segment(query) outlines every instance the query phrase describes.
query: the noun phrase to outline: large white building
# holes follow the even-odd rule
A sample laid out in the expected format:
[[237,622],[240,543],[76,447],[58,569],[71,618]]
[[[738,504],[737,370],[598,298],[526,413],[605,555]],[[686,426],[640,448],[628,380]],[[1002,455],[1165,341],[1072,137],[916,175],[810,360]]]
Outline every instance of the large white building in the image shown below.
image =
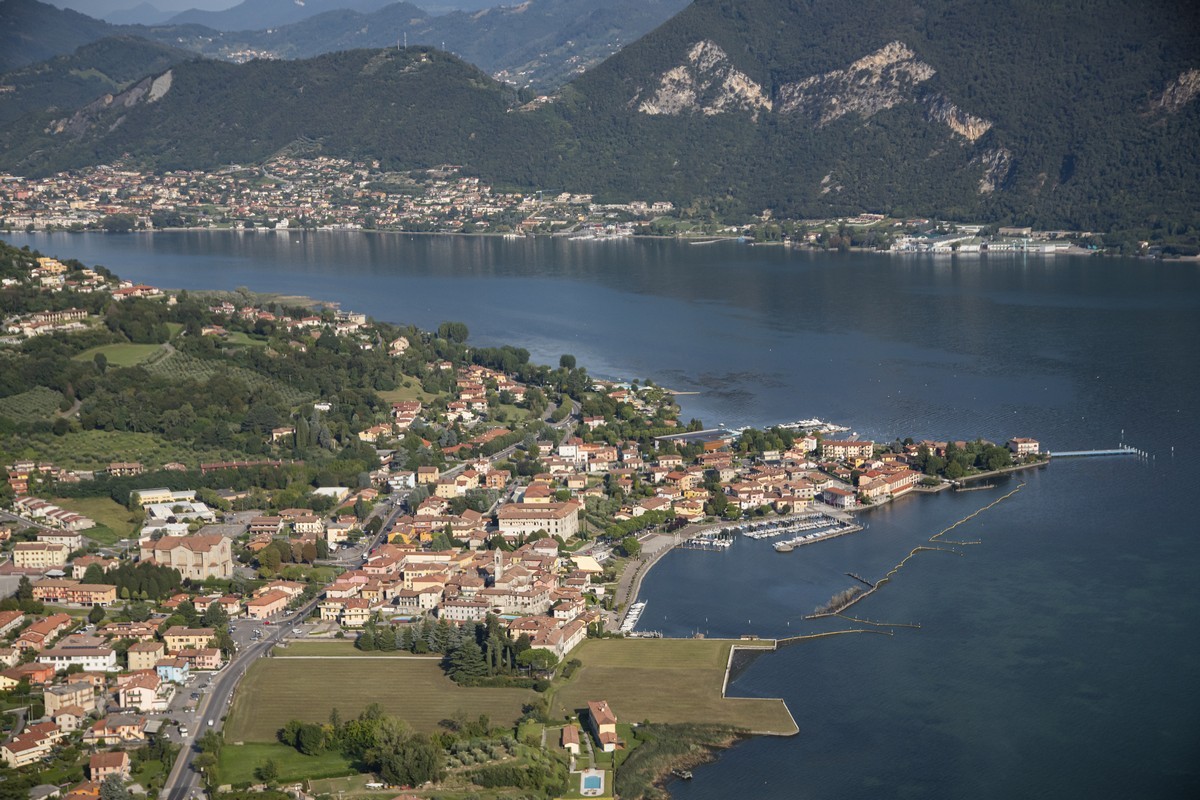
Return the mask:
[[578,533],[578,518],[579,504],[572,502],[565,503],[509,504],[502,505],[497,512],[500,534],[507,539],[516,539],[523,535],[527,537],[538,531],[543,531],[550,536],[560,536],[564,541],[573,537]]

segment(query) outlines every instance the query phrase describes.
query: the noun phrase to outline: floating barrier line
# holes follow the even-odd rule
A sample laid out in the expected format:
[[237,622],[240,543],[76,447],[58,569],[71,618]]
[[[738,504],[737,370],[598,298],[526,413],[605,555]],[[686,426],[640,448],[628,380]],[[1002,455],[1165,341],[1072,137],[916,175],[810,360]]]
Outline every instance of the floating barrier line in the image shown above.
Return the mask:
[[[914,548],[896,565],[890,570],[868,590],[857,594],[839,607],[813,614],[804,616],[803,619],[808,620],[834,616],[844,616],[842,612],[869,596],[891,580],[917,553],[924,551],[936,551],[952,553],[961,557],[964,553],[944,547],[921,545]],[[928,542],[941,544],[944,535],[1018,493],[1027,484],[1023,481],[1011,491],[987,504],[930,537]],[[957,542],[946,540],[945,544],[965,546],[982,542]]]

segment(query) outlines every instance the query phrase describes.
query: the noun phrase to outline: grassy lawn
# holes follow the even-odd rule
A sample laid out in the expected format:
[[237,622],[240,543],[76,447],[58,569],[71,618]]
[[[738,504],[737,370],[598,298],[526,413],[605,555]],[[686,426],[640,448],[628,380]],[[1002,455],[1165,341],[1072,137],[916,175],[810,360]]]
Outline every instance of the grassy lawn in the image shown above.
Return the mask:
[[586,641],[570,654],[584,663],[572,678],[555,691],[550,713],[559,718],[573,716],[591,700],[606,699],[620,720],[633,722],[648,719],[652,722],[722,724],[759,732],[786,734],[795,732],[796,727],[782,700],[755,698],[721,698],[721,691],[730,647],[735,644],[755,646],[753,642],[735,642],[731,640],[604,639]]
[[437,395],[426,393],[422,388],[419,380],[405,376],[404,381],[410,383],[410,387],[398,386],[395,390],[377,392],[381,399],[389,403],[396,402],[416,400],[426,403],[435,398]]
[[222,782],[233,784],[256,781],[254,770],[269,759],[274,760],[279,770],[279,780],[284,781],[294,781],[309,778],[329,778],[353,774],[357,771],[340,752],[327,752],[314,756],[307,756],[286,745],[277,742],[223,746],[219,758],[219,770]]
[[[389,652],[375,651],[363,651],[353,647],[352,638],[343,640],[321,641],[314,640],[290,642],[286,647],[276,647],[273,653],[273,657],[282,658],[308,656],[367,657],[412,657],[413,654],[407,651],[393,651]],[[428,660],[437,662],[441,656],[432,656]]]
[[358,714],[370,703],[379,702],[387,713],[407,720],[416,730],[430,732],[437,730],[440,722],[459,712],[488,715],[494,724],[511,725],[521,714],[522,706],[538,697],[532,690],[460,687],[445,677],[437,661],[428,660],[274,658],[263,658],[254,663],[240,685],[226,723],[226,741],[266,742],[274,739],[278,730],[293,718],[325,723],[335,707],[344,719]]
[[129,521],[132,515],[130,511],[108,497],[94,497],[90,498],[57,498],[50,501],[61,507],[88,517],[96,522],[100,528],[82,532],[86,536],[102,544],[111,544],[121,538],[127,538],[133,534],[135,526]]
[[91,362],[97,353],[103,353],[107,359],[109,365],[121,367],[129,367],[138,364],[147,359],[162,347],[158,344],[115,343],[91,348],[74,356],[72,360]]

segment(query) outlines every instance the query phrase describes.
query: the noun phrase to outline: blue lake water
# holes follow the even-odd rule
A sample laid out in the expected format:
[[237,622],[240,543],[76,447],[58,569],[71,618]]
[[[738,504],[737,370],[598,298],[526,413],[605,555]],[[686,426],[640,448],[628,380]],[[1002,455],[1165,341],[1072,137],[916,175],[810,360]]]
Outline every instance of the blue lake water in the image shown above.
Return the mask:
[[674,635],[780,635],[860,627],[851,621],[804,622],[802,616],[851,583],[847,571],[875,581],[930,535],[1024,483],[1016,495],[955,530],[950,539],[981,543],[917,554],[885,588],[852,609],[865,620],[921,624],[885,635],[853,634],[804,643],[761,658],[732,684],[732,693],[785,698],[802,730],[797,738],[749,740],[671,789],[676,798],[1011,797],[1200,797],[1200,528],[1190,512],[1195,482],[1191,453],[1200,435],[1200,266],[1113,259],[964,259],[812,254],[730,244],[699,246],[664,240],[588,242],[292,232],[284,235],[207,233],[7,235],[11,242],[109,267],[126,277],[167,287],[272,290],[334,300],[378,318],[430,327],[446,319],[466,322],[478,344],[513,343],[547,363],[568,351],[598,376],[646,379],[701,394],[681,398],[685,414],[711,423],[764,424],[820,415],[876,439],[1034,436],[1052,450],[1114,446],[1122,437],[1154,457],[1060,461],[989,490],[910,498],[867,515],[867,531],[780,555],[766,543],[742,540],[726,553],[676,551],[659,563],[643,587],[644,625]]

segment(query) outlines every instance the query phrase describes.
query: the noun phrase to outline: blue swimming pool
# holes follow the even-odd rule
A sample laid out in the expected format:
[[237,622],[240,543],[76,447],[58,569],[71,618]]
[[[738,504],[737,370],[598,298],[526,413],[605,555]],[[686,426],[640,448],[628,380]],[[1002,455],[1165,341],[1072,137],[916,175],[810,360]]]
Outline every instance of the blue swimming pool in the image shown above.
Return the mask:
[[588,775],[583,777],[582,782],[583,789],[587,789],[598,790],[603,788],[603,780],[602,776],[594,775]]

